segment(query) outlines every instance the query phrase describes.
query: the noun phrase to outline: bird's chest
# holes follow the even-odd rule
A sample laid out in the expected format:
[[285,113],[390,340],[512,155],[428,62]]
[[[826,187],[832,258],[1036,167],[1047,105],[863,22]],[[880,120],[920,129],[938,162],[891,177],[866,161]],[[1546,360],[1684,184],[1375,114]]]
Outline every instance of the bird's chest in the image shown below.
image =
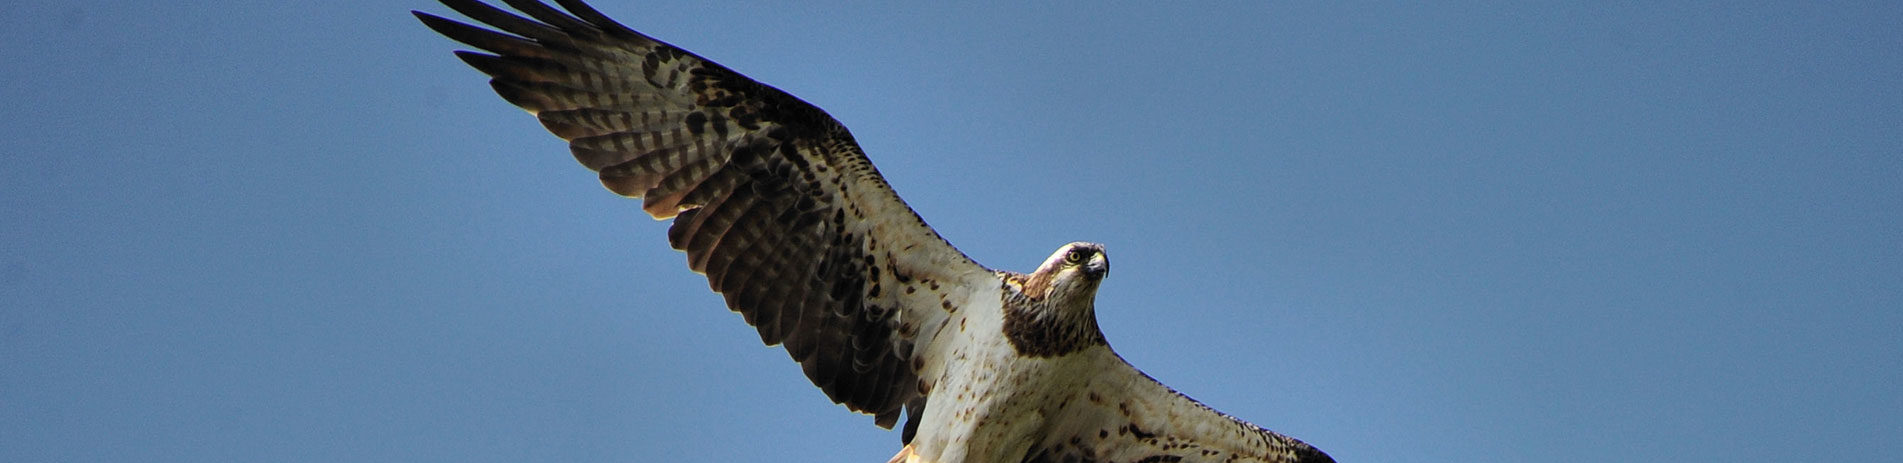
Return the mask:
[[1007,342],[999,337],[991,340],[978,339],[953,352],[947,369],[935,387],[918,433],[913,442],[916,450],[927,462],[942,463],[1017,461],[1038,438],[1049,414],[1057,410],[1066,399],[1065,392],[1079,389],[1065,384],[1085,376],[1063,358],[1021,357]]

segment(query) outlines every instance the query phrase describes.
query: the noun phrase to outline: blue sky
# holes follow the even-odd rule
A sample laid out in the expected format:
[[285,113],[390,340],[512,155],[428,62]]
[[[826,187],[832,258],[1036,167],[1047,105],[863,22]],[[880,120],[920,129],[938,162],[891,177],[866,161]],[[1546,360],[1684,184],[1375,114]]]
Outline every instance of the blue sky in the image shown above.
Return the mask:
[[[993,5],[977,8],[821,2],[720,4],[602,1],[611,17],[814,102],[848,125],[899,192],[948,239],[987,266],[1026,271],[1069,240],[1105,242],[1117,269],[1097,299],[1103,328],[1118,352],[1165,383],[1225,411],[1311,442],[1343,461],[1899,461],[1903,449],[1903,193],[1903,6],[1895,2],[1487,4]],[[604,189],[528,116],[501,101],[407,10],[449,11],[429,2],[154,3],[21,1],[0,19],[0,233],[0,461],[884,461],[900,438],[825,400],[778,348],[766,348],[664,241],[665,228]]]

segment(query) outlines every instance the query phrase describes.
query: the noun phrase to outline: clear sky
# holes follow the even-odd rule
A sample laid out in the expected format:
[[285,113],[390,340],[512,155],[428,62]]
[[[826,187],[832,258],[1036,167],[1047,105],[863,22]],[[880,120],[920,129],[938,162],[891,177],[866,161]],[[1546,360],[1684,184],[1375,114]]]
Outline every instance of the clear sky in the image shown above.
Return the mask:
[[[1344,462],[1903,461],[1903,87],[1903,2],[1587,2],[1583,5],[1256,3],[1218,7],[1151,4],[951,7],[819,2],[598,2],[614,18],[816,103],[847,124],[900,193],[953,243],[989,267],[1026,271],[1069,240],[1106,242],[1116,270],[1097,300],[1110,343],[1149,374],[1217,408],[1315,444]],[[0,19],[0,281],[0,461],[689,461],[880,462],[897,450],[900,436],[826,401],[779,348],[766,348],[665,242],[665,227],[605,190],[527,115],[503,102],[407,10],[449,11],[430,2],[86,2],[19,0]]]

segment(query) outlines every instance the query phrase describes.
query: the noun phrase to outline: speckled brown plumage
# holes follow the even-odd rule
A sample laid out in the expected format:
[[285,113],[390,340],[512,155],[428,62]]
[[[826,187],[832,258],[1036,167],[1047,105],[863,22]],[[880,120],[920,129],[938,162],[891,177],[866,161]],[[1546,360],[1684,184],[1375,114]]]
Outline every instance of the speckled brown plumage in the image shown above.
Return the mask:
[[[919,396],[916,374],[905,352],[915,340],[894,337],[901,310],[944,311],[937,301],[922,309],[900,308],[901,300],[887,291],[901,274],[945,280],[961,272],[985,271],[944,242],[895,197],[844,127],[818,108],[685,51],[627,29],[579,2],[562,2],[569,14],[531,1],[508,1],[532,21],[474,1],[446,0],[445,5],[500,30],[493,31],[422,13],[417,14],[433,30],[491,53],[459,51],[456,56],[492,77],[491,86],[507,101],[533,113],[549,131],[570,142],[571,153],[614,193],[643,199],[642,208],[657,218],[674,218],[667,236],[672,247],[685,251],[691,268],[706,275],[712,288],[758,329],[764,343],[783,344],[790,356],[803,365],[806,375],[835,401],[874,415],[881,426],[892,427],[906,402]],[[880,246],[919,245],[937,253],[887,254]],[[868,198],[883,202],[876,218],[860,204]],[[920,314],[905,318],[917,326],[944,317]]]

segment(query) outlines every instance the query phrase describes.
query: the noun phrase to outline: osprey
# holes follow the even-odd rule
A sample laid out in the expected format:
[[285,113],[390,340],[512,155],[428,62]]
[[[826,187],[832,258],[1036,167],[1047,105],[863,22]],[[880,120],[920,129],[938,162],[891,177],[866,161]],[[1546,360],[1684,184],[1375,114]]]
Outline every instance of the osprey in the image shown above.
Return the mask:
[[643,209],[657,219],[673,218],[667,239],[768,345],[780,344],[828,397],[890,429],[904,413],[903,447],[892,462],[1332,462],[1330,457],[1307,444],[1221,413],[1164,386],[1127,363],[1108,346],[1095,320],[1094,296],[1110,268],[1102,245],[1067,243],[1029,274],[993,270],[977,264],[940,237],[895,194],[842,125],[817,107],[702,58],[624,27],[578,0],[557,0],[563,11],[533,0],[504,0],[529,19],[473,0],[441,0],[445,5],[497,30],[413,12],[430,29],[487,52],[456,51],[458,58],[491,77],[491,85],[503,99],[534,114],[549,131],[570,143],[572,154],[616,194],[641,199]]

